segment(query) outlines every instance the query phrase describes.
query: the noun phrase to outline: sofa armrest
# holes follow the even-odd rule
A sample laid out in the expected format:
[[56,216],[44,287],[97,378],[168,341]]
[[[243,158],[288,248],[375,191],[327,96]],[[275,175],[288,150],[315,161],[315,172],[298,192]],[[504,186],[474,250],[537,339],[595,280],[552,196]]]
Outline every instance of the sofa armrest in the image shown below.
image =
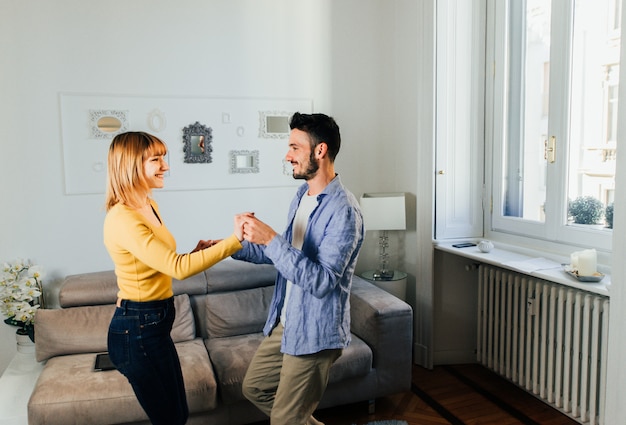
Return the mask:
[[413,313],[411,306],[401,300],[359,277],[354,275],[352,283],[351,298],[351,331],[365,341],[373,351],[373,366],[376,370],[378,382],[377,389],[377,397],[410,390],[412,365]]

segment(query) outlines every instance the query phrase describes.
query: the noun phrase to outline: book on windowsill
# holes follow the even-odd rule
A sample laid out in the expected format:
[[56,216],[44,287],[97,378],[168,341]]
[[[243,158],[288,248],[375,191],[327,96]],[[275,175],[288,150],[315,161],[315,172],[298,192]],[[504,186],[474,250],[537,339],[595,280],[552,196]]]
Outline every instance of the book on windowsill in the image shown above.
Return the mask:
[[553,269],[558,268],[562,268],[560,263],[543,258],[539,257],[526,260],[516,261],[510,261],[502,264],[508,267],[514,268],[523,272],[529,273],[540,270]]

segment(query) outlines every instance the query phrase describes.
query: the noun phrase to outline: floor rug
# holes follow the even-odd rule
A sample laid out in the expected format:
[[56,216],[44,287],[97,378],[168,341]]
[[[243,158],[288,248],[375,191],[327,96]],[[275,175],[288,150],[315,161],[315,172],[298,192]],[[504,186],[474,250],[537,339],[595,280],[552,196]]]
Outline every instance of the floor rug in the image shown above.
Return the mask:
[[407,425],[409,424],[405,421],[401,420],[384,420],[380,421],[376,421],[367,423],[366,425]]

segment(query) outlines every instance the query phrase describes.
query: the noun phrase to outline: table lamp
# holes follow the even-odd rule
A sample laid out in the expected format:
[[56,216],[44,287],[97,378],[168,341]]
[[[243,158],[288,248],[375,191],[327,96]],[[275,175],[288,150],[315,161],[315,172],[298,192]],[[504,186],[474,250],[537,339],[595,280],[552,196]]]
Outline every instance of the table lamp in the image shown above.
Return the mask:
[[379,238],[379,266],[373,276],[375,280],[391,280],[394,275],[394,271],[388,268],[388,254],[385,249],[389,246],[387,232],[390,230],[406,230],[405,193],[364,193],[360,199],[360,203],[364,221],[365,230],[376,230],[380,231]]

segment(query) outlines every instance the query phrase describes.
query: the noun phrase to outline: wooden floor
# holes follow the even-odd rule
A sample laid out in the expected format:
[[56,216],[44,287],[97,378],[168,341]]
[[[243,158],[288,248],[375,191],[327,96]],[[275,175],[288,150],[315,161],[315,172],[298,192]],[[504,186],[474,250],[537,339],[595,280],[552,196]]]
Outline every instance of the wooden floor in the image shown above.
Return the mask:
[[574,425],[578,423],[482,366],[476,365],[437,366],[431,371],[418,366],[413,367],[412,389],[408,392],[378,399],[374,414],[368,414],[366,402],[320,410],[315,413],[315,417],[327,425],[363,425],[370,422],[394,419],[406,421],[410,425],[449,424],[457,425],[470,424],[482,424],[505,425],[513,424]]

